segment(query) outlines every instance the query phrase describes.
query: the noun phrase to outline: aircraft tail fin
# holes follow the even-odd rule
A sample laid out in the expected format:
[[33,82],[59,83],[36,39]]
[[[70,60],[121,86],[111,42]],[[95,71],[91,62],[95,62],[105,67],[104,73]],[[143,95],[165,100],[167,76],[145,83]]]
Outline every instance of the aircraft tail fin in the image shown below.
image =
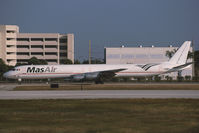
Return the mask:
[[185,64],[187,59],[188,53],[191,45],[191,41],[185,41],[183,44],[177,51],[169,61],[169,63],[176,64]]

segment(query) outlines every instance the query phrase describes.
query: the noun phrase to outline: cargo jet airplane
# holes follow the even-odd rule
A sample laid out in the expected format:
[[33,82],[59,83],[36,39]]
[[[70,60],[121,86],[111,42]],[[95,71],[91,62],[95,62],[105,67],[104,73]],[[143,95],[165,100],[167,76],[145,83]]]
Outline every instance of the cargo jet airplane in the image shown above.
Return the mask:
[[185,41],[183,44],[169,61],[160,63],[138,64],[120,64],[116,65],[116,64],[112,65],[104,64],[72,65],[30,65],[18,66],[4,74],[4,77],[13,79],[17,79],[20,81],[23,79],[43,79],[60,78],[64,78],[70,80],[82,81],[89,80],[93,80],[97,83],[102,83],[103,79],[110,78],[115,77],[113,76],[120,77],[146,77],[164,74],[167,73],[173,72],[185,69],[185,68],[193,63],[189,62],[191,63],[186,63],[189,49],[190,49],[191,41]]

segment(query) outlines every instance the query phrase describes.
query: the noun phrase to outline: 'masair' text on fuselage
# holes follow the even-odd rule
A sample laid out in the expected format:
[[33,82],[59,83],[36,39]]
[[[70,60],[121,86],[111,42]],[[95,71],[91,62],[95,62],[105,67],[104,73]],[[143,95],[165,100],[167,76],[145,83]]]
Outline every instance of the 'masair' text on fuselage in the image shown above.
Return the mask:
[[27,73],[38,73],[49,72],[47,73],[51,72],[55,72],[57,68],[54,68],[53,66],[51,67],[44,67],[46,68],[40,67],[28,67],[27,69]]

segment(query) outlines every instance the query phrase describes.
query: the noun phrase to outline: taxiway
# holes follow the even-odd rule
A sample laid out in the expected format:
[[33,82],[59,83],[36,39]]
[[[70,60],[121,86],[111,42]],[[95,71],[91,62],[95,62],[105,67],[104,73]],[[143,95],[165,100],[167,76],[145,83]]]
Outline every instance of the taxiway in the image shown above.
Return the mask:
[[117,99],[136,98],[151,98],[155,99],[156,98],[160,99],[173,98],[182,98],[199,99],[199,90],[85,90],[81,91],[1,91],[0,94],[0,99]]

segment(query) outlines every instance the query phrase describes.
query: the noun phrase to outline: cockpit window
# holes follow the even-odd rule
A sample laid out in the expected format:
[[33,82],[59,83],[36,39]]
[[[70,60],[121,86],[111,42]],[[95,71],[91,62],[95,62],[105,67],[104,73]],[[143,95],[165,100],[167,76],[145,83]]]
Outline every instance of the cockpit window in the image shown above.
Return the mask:
[[20,69],[11,69],[11,71],[20,71]]

